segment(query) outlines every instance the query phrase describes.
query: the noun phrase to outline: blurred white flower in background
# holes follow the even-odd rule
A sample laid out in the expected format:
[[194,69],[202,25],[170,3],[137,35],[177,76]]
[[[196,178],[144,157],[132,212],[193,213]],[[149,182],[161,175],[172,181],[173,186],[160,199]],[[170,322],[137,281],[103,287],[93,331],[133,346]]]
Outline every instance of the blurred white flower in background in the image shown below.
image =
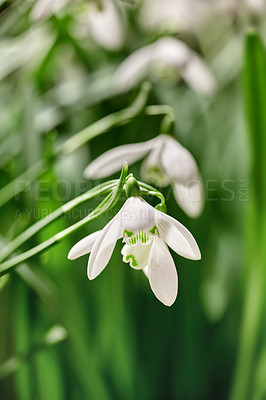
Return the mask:
[[215,79],[210,70],[198,54],[181,41],[172,37],[164,37],[151,44],[135,51],[121,63],[116,72],[114,79],[115,83],[123,90],[127,91],[136,85],[156,68],[162,68],[173,73],[177,76],[180,75],[189,86],[196,91],[207,95],[211,95],[216,91],[217,87]]
[[176,298],[178,289],[178,280],[176,268],[172,257],[166,244],[175,252],[186,258],[194,260],[199,260],[201,256],[197,243],[191,233],[180,223],[173,218],[160,211],[155,209],[140,197],[130,197],[112,220],[100,231],[95,232],[79,241],[69,252],[68,258],[72,260],[86,254],[91,253],[88,264],[88,275],[89,279],[94,279],[101,273],[108,263],[114,250],[117,240],[123,238],[125,244],[122,250],[123,261],[129,263],[132,268],[140,270],[144,270],[145,275],[148,277],[151,288],[157,298],[164,304],[168,306],[172,305]]
[[84,4],[76,0],[72,1],[68,0],[38,0],[31,10],[31,17],[33,20],[46,19],[55,14],[62,13],[63,15],[67,13],[70,7],[72,12],[75,16],[75,25],[70,27],[70,31],[76,35],[76,33],[83,38],[89,35],[96,44],[110,51],[118,50],[124,45],[126,37],[125,27],[126,23],[126,20],[122,14],[123,8],[118,6],[118,4],[112,0],[105,0],[84,2]]
[[25,31],[17,37],[9,37],[0,40],[0,80],[4,79],[7,75],[21,67],[28,67],[41,61],[54,42],[54,34],[44,25],[36,25]]
[[154,139],[145,142],[119,146],[106,152],[90,163],[84,172],[85,178],[102,178],[110,175],[120,170],[122,162],[127,161],[129,165],[149,154],[141,166],[141,174],[143,180],[154,184],[160,187],[172,184],[175,198],[180,207],[191,217],[197,217],[202,211],[204,203],[203,183],[196,163],[190,152],[174,139],[167,135],[160,135]]
[[33,20],[37,20],[45,18],[49,18],[52,15],[56,14],[62,10],[70,1],[68,0],[38,0],[34,5],[31,12],[31,17]]
[[266,5],[266,1],[264,0],[245,0],[246,2],[247,7],[250,13],[254,14],[255,15],[260,16],[260,15],[264,10],[265,12]]
[[144,0],[141,6],[139,17],[139,24],[144,31],[155,30],[165,30],[173,32],[187,32],[193,31],[208,18],[209,18],[213,8],[210,3],[205,0]]
[[89,4],[89,6],[86,19],[87,19],[88,29],[90,35],[94,42],[100,46],[107,49],[111,51],[118,50],[124,45],[126,37],[125,27],[122,19],[121,10],[119,10],[116,4],[111,0],[101,0],[101,9],[98,8],[96,3]]
[[173,33],[184,32],[188,33],[192,32],[196,32],[205,24],[211,21],[213,17],[225,15],[231,16],[231,17],[238,13],[246,12],[258,15],[265,10],[266,2],[265,0],[183,0],[143,0],[141,4],[139,15],[139,24],[144,31],[169,31]]

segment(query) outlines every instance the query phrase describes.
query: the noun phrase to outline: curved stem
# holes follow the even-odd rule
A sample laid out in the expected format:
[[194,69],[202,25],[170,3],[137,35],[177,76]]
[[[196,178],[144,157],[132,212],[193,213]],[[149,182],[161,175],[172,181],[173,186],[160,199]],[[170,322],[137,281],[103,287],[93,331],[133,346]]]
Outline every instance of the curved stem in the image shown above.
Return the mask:
[[30,227],[25,231],[0,250],[0,262],[9,256],[20,246],[46,226],[60,217],[66,214],[70,211],[75,207],[83,203],[88,200],[100,195],[108,193],[109,191],[113,189],[118,181],[114,180],[104,184],[99,185],[65,204]]
[[67,338],[68,334],[66,330],[63,326],[59,325],[55,325],[49,329],[43,337],[41,341],[32,347],[27,353],[23,354],[16,355],[9,358],[0,365],[0,380],[1,380],[16,372],[20,368],[23,363],[27,361],[36,353],[58,344],[65,340]]
[[145,109],[145,114],[153,116],[156,115],[167,115],[173,119],[174,121],[175,119],[175,115],[174,110],[171,106],[167,105],[150,105],[152,106],[147,106]]
[[37,163],[33,165],[14,180],[8,183],[7,185],[0,189],[0,207],[2,206],[14,197],[29,187],[34,180],[47,170],[48,163],[44,159],[40,159]]
[[50,238],[44,242],[17,256],[16,256],[0,265],[0,276],[4,275],[8,273],[16,266],[20,264],[33,256],[38,254],[67,237],[72,233],[89,222],[95,219],[110,209],[114,207],[121,195],[125,181],[127,173],[128,167],[127,163],[124,163],[120,177],[115,190],[107,195],[107,197],[102,201],[98,207],[94,210],[86,217],[80,221],[67,228]]
[[[54,159],[70,154],[94,138],[104,133],[117,126],[125,124],[142,113],[149,116],[162,115],[166,115],[162,123],[161,129],[167,134],[175,120],[174,112],[171,106],[165,105],[155,105],[144,107],[147,100],[148,94],[151,86],[146,82],[141,87],[139,94],[131,106],[121,111],[109,115],[97,121],[81,131],[77,133],[60,145],[55,150]],[[0,207],[27,188],[32,184],[32,182],[46,172],[49,167],[49,161],[42,159],[0,190]]]
[[142,86],[138,95],[132,105],[125,109],[109,115],[97,121],[88,127],[73,136],[67,140],[57,148],[55,152],[56,156],[60,156],[69,154],[76,150],[89,141],[97,136],[106,132],[112,128],[128,122],[141,113],[147,101],[148,94],[150,90],[150,86],[146,81]]
[[[109,115],[97,121],[71,137],[55,149],[54,159],[57,159],[65,155],[72,153],[79,148],[92,139],[104,133],[117,126],[127,123],[142,113],[146,103],[150,89],[150,84],[146,82],[142,85],[139,93],[137,97],[131,105],[123,110]],[[18,194],[30,186],[32,182],[46,172],[49,167],[49,161],[42,159],[0,190],[0,206],[2,206]]]
[[100,212],[98,207],[91,213],[86,217],[80,221],[73,225],[67,228],[55,235],[50,238],[44,242],[17,256],[16,256],[0,265],[0,276],[4,275],[12,270],[16,265],[20,264],[33,256],[38,254],[67,237],[73,232],[87,223],[95,219],[106,211],[103,207],[108,201],[111,197],[111,192],[106,198],[100,205],[102,207]]
[[158,197],[163,205],[165,205],[165,199],[163,195],[163,194],[153,187],[147,184],[142,182],[138,182],[141,190],[143,193],[144,194]]

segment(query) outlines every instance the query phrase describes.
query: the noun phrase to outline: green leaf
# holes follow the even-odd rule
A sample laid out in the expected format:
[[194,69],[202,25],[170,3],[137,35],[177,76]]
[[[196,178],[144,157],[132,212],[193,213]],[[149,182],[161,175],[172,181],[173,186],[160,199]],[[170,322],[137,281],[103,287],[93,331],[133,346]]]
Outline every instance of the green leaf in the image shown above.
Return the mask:
[[265,50],[262,41],[257,32],[252,30],[248,32],[245,39],[244,54],[243,77],[243,87],[244,101],[247,123],[249,139],[251,147],[251,161],[252,179],[254,183],[255,195],[260,205],[265,204],[266,198],[266,159],[265,155],[266,149],[266,63]]

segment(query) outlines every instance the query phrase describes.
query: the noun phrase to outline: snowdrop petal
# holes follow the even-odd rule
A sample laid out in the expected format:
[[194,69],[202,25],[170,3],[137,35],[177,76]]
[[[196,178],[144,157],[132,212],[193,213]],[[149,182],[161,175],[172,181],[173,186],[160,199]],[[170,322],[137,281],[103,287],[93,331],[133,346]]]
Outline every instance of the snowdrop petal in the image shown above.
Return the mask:
[[142,270],[145,276],[148,278],[148,266],[149,265],[145,266]]
[[208,67],[196,52],[194,51],[183,42],[177,39],[170,37],[165,37],[157,41],[156,51],[153,52],[153,61],[155,61],[178,71],[180,75],[189,86],[197,92],[209,95],[213,94],[217,88],[216,80]]
[[192,181],[188,186],[176,183],[174,185],[174,195],[176,200],[179,205],[187,215],[193,218],[198,217],[201,213],[203,208],[204,202],[203,186],[202,182],[200,178],[197,180]]
[[161,0],[145,0],[140,4],[142,4],[139,18],[141,27],[146,31],[154,30],[157,32],[163,29],[169,31],[178,33],[183,32],[195,32],[195,29],[203,23],[213,11],[213,6],[210,1],[198,0],[163,0],[163,4]]
[[214,77],[210,70],[207,66],[200,58],[197,54],[193,52],[193,54],[190,58],[186,66],[180,73],[182,77],[187,83],[191,88],[200,93],[208,95],[211,95],[215,93],[217,89],[217,85]]
[[153,146],[155,140],[151,140],[141,143],[123,145],[110,150],[105,153],[97,158],[92,162],[87,167],[84,172],[84,176],[89,179],[92,178],[102,178],[108,176],[120,170],[124,161],[127,161],[128,164],[132,164],[142,158]]
[[129,90],[146,77],[149,72],[151,67],[158,65],[163,65],[177,69],[183,66],[186,62],[189,56],[189,48],[182,41],[169,37],[164,37],[147,46],[137,50],[124,60],[116,72],[115,77],[115,83],[119,86],[121,90]]
[[143,198],[137,197],[130,197],[125,203],[121,210],[121,214],[123,231],[125,230],[137,233],[141,231],[148,233],[154,228],[155,222],[154,217],[154,213],[155,209],[146,202]]
[[131,246],[125,244],[121,252],[123,256],[123,260],[125,263],[129,263],[132,268],[137,269],[143,269],[146,265],[147,267],[151,247],[151,243],[147,244],[143,244],[139,243],[137,245]]
[[97,238],[101,231],[97,231],[87,236],[75,244],[71,249],[68,255],[68,259],[73,260],[91,252],[93,246]]
[[249,12],[254,13],[252,14],[260,16],[259,15],[264,12],[265,8],[265,0],[247,0],[245,1]]
[[[162,165],[161,160],[161,155],[163,150],[164,144],[163,140],[158,140],[151,151],[147,158],[143,162],[141,168],[141,174],[143,181],[149,182],[159,187],[164,187],[170,184],[171,180]],[[162,135],[157,137],[157,139],[160,139]]]
[[199,174],[197,165],[191,153],[178,142],[169,136],[164,135],[164,140],[165,142],[161,157],[161,162],[163,167],[168,175],[172,180],[185,185],[191,181],[197,179]]
[[115,246],[118,239],[122,237],[121,223],[120,212],[102,229],[93,246],[89,260],[87,274],[88,272],[88,278],[91,280],[97,277],[107,265],[110,259]]
[[164,37],[154,42],[153,47],[154,45],[154,50],[152,54],[152,61],[172,68],[177,70],[183,67],[187,62],[190,56],[192,50],[182,41],[172,37]]
[[187,215],[193,217],[197,217],[202,211],[204,201],[203,184],[198,169],[197,165],[191,153],[175,140],[165,135],[165,143],[161,158],[162,165],[174,184],[174,194],[177,202]]
[[103,9],[101,10],[98,9],[97,5],[92,4],[88,13],[88,29],[91,36],[94,41],[99,45],[111,51],[117,50],[121,48],[124,44],[126,35],[125,36],[124,28],[120,14],[117,8],[112,0],[103,0]]
[[161,63],[176,70],[187,84],[194,90],[202,94],[211,95],[216,91],[217,87],[215,78],[208,67],[196,52],[194,51],[183,42],[177,39],[170,37],[161,38],[157,43],[157,50],[154,54],[154,61]]
[[151,288],[155,295],[161,302],[167,306],[171,306],[174,302],[177,296],[178,286],[178,280],[176,268],[174,262],[170,253],[167,247],[164,242],[160,239],[156,237],[154,240],[151,250],[148,265],[148,276]]
[[49,18],[51,15],[56,14],[65,6],[69,3],[69,0],[38,0],[34,5],[31,12],[30,17],[35,21],[44,18]]
[[122,91],[128,91],[144,79],[148,71],[152,61],[152,55],[154,51],[153,45],[149,45],[135,51],[121,63],[116,72],[114,76],[114,84],[118,86]]
[[196,242],[193,236],[183,225],[173,218],[157,210],[156,209],[155,217],[155,221],[161,237],[168,245],[170,247],[178,254],[186,258],[195,260],[199,260],[201,257],[200,251]]
[[137,50],[124,60],[116,72],[114,79],[116,85],[120,87],[120,90],[129,90],[141,81],[144,77],[148,75],[152,68],[159,66],[166,67],[180,75],[194,90],[207,94],[212,94],[216,89],[216,82],[211,72],[205,63],[201,60],[200,56],[183,42],[173,37],[164,37],[149,45]]

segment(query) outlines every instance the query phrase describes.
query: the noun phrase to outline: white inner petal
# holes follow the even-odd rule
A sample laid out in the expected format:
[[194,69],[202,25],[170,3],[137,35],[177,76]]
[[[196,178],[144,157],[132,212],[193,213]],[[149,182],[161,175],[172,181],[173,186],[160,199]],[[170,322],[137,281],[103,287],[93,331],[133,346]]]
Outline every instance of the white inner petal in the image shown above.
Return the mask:
[[148,156],[142,164],[141,169],[141,175],[143,180],[154,184],[159,187],[163,187],[168,185],[171,183],[171,179],[168,176],[161,163],[161,155],[163,150],[164,144],[164,138],[158,137],[160,139]]
[[132,246],[125,244],[121,252],[123,256],[123,261],[130,264],[131,267],[135,269],[142,269],[146,266],[147,266],[152,243],[144,244],[138,242],[136,245]]

